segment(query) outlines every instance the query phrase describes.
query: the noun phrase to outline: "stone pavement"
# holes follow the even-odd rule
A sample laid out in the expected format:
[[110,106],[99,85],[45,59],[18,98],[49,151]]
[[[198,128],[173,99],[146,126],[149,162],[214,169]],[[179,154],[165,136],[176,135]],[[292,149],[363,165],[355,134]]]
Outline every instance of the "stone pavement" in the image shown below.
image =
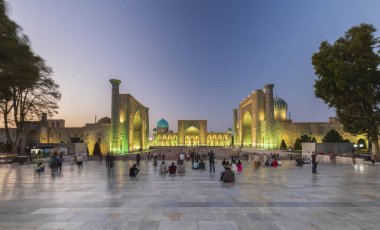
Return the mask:
[[133,162],[117,161],[114,171],[109,175],[103,161],[102,165],[95,161],[85,162],[83,171],[79,171],[75,166],[72,170],[69,163],[64,163],[62,173],[50,174],[49,170],[40,176],[34,175],[32,165],[0,165],[0,229],[89,229],[168,230],[177,229],[181,230],[290,229],[380,229],[378,225],[380,214],[380,186],[379,181],[380,165],[373,166],[368,164],[358,166],[319,164],[317,175],[312,175],[310,164],[298,169],[293,162],[285,161],[283,166],[276,168],[263,168],[253,171],[251,162],[244,164],[243,174],[237,175],[237,182],[233,184],[225,184],[218,182],[222,168],[219,161],[216,174],[211,174],[207,171],[195,171],[190,169],[190,164],[186,163],[186,174],[182,176],[159,176],[158,169],[142,161],[140,167],[141,171],[137,178],[129,178],[127,172]]

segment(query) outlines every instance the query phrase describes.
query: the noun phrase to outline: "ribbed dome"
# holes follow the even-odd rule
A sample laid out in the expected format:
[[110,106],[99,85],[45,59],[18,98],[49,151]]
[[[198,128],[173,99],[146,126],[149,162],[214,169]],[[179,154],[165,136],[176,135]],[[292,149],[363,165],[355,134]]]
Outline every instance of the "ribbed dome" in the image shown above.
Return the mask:
[[102,117],[104,118],[99,119],[97,123],[100,124],[111,124],[111,118],[107,117]]
[[163,128],[161,129],[167,129],[169,128],[169,124],[168,123],[165,119],[162,119],[158,121],[157,124],[157,129]]
[[275,97],[274,98],[274,106],[276,110],[276,108],[279,109],[286,109],[287,111],[288,106],[286,102],[281,98],[277,96]]

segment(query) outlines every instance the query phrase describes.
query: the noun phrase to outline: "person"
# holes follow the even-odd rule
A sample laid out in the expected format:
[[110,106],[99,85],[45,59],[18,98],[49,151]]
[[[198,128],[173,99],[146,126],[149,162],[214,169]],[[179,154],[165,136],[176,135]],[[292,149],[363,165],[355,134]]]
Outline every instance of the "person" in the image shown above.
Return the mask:
[[132,177],[136,177],[140,170],[136,167],[136,164],[134,164],[133,167],[130,168],[129,176]]
[[39,161],[37,165],[35,167],[35,174],[36,172],[39,177],[41,173],[44,172],[44,166],[42,162],[43,161]]
[[354,153],[352,153],[352,161],[355,166],[356,164],[356,154]]
[[205,170],[205,164],[202,159],[199,164],[199,169],[204,170]]
[[330,163],[333,164],[333,155],[330,151],[329,153]]
[[237,164],[236,164],[238,172],[242,172],[243,168],[242,164],[240,160],[239,159]]
[[113,155],[108,153],[107,156],[107,160],[108,158],[107,162],[108,162],[106,165],[108,174],[108,178],[111,178],[109,177],[113,176],[114,172],[113,173],[114,161],[114,157]]
[[174,163],[174,162],[171,163],[173,164],[169,166],[169,170],[168,170],[170,175],[175,175],[177,170],[177,168]]
[[84,160],[83,155],[83,151],[77,155],[77,161],[78,169],[83,169],[83,158]]
[[183,163],[181,164],[179,164],[178,167],[178,174],[182,175],[185,174],[185,167]]
[[213,172],[215,173],[215,155],[211,149],[209,153],[208,152],[209,161],[210,169],[210,173]]
[[372,164],[374,165],[376,162],[376,155],[372,155],[371,160]]
[[164,161],[162,161],[162,163],[160,167],[160,171],[159,169],[160,174],[166,174],[167,173],[167,169]]
[[181,152],[179,155],[179,163],[183,163],[185,159],[185,157],[184,153]]
[[222,162],[222,166],[225,167],[226,163],[226,159],[224,158]]
[[153,160],[153,166],[156,167],[157,165],[157,153],[154,153]]
[[231,182],[235,182],[235,177],[234,173],[231,169],[230,167],[227,167],[223,173],[222,174],[220,180],[224,182],[225,183]]
[[192,168],[195,169],[199,169],[199,163],[196,161],[194,161],[192,165]]
[[61,153],[58,159],[57,166],[57,171],[61,172],[62,168],[62,165],[64,161],[63,154]]
[[278,163],[276,159],[274,159],[272,163],[272,167],[277,167],[278,165]]
[[106,156],[106,165],[108,168],[109,164],[110,156],[110,152],[108,152]]
[[237,166],[235,161],[236,160],[232,161],[231,166],[232,167],[230,167],[233,172],[236,173],[238,171]]
[[57,154],[55,153],[53,153],[50,161],[50,167],[52,172],[57,170],[58,161]]
[[140,154],[138,152],[136,155],[136,164],[139,165],[141,158]]
[[162,160],[165,161],[165,154],[162,155]]
[[312,157],[311,155],[312,159],[312,173],[317,173],[317,170],[316,172],[318,162],[316,160],[316,155],[314,151],[312,153]]
[[103,158],[101,152],[99,155],[99,163],[102,164],[102,162]]

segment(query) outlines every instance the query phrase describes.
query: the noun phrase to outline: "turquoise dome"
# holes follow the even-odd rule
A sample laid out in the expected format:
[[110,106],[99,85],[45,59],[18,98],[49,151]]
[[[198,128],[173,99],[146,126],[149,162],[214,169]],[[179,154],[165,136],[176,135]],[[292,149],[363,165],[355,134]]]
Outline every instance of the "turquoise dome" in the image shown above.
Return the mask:
[[277,96],[274,99],[274,107],[277,109],[286,109],[287,111],[288,106],[286,102],[281,98]]
[[157,129],[161,129],[159,128],[163,129],[167,129],[169,128],[169,124],[168,123],[165,119],[162,119],[158,121],[157,124]]

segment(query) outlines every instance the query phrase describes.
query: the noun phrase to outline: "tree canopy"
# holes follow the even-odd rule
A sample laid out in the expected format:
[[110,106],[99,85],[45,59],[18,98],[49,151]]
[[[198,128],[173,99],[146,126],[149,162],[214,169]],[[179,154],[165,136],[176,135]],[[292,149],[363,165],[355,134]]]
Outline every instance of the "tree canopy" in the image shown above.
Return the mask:
[[330,107],[335,108],[339,120],[343,125],[344,130],[355,135],[360,134],[367,134],[371,140],[373,145],[373,154],[378,154],[378,140],[380,121],[380,63],[379,48],[380,42],[379,38],[374,37],[375,28],[371,25],[367,24],[363,24],[353,27],[346,32],[344,36],[340,38],[331,45],[326,41],[322,42],[319,48],[319,52],[315,53],[312,58],[312,63],[314,67],[317,78],[315,82],[315,95],[326,103]]
[[[11,143],[13,152],[21,137],[25,131],[25,122],[35,119],[40,118],[41,113],[47,113],[51,115],[57,112],[58,106],[58,102],[61,96],[58,86],[51,77],[52,73],[52,69],[46,65],[44,60],[37,55],[35,55],[31,49],[29,40],[20,27],[6,15],[6,8],[4,0],[0,0],[0,101],[0,112],[1,120],[4,125],[7,138],[7,143]],[[15,134],[11,136],[10,128],[15,128]]]
[[345,143],[349,142],[348,140],[344,140],[340,133],[335,130],[336,129],[331,129],[331,130],[327,132],[323,138],[322,142],[325,143]]
[[297,138],[294,144],[294,147],[292,147],[296,150],[301,150],[302,148],[302,143],[308,143],[313,142],[311,143],[316,143],[316,141],[314,137],[313,138],[305,134],[303,135],[300,136],[302,137]]

